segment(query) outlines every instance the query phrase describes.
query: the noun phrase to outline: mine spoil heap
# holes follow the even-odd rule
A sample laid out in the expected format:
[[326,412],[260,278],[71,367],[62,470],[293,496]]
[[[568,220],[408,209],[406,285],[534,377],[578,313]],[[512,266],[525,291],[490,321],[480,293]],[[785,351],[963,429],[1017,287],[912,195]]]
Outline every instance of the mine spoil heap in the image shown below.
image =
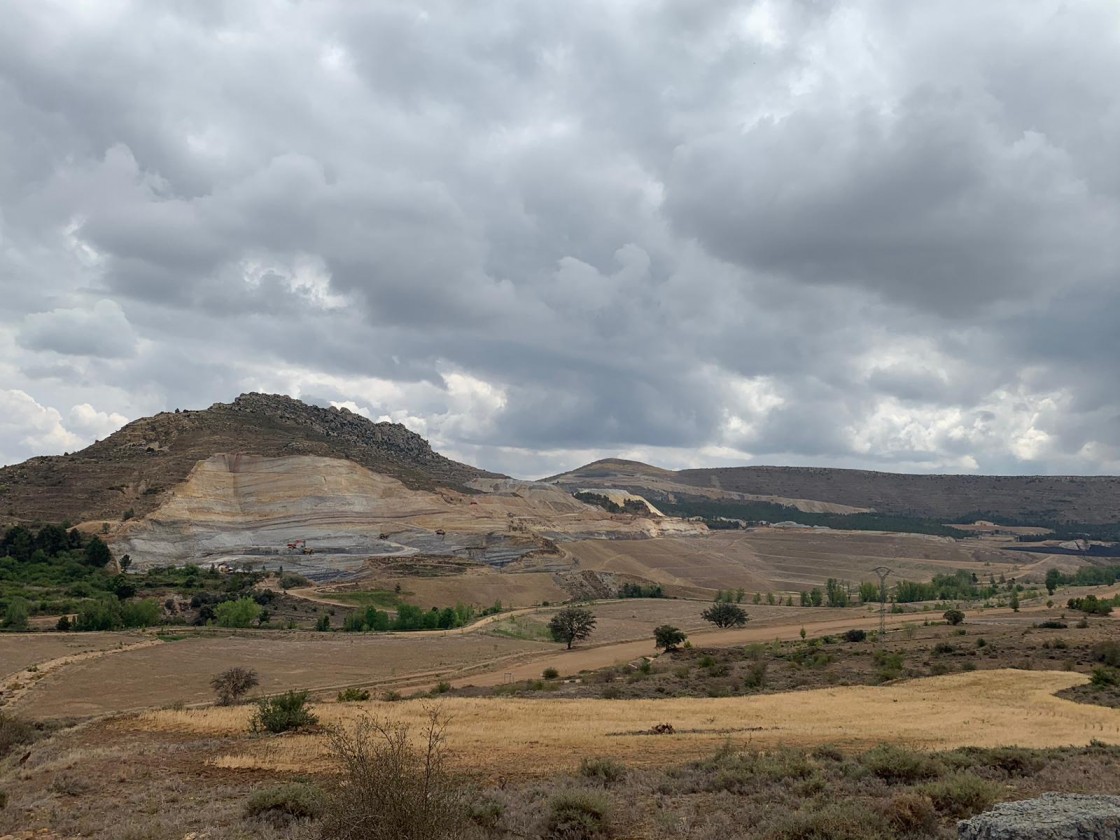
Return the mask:
[[0,522],[117,520],[127,515],[140,517],[155,509],[174,486],[185,480],[196,464],[217,453],[250,454],[272,457],[307,455],[346,459],[395,478],[411,488],[429,490],[440,486],[461,489],[473,479],[499,476],[440,456],[423,438],[399,424],[371,421],[345,408],[321,408],[286,396],[251,393],[239,396],[231,403],[216,403],[206,410],[165,412],[130,423],[106,439],[74,454],[33,458],[21,464],[0,469]]

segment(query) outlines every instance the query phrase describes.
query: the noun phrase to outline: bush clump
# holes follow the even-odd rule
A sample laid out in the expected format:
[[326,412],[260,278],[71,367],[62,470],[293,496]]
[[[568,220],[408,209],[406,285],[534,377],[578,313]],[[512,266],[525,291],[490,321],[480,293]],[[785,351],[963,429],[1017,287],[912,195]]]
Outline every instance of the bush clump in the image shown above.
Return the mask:
[[544,836],[550,840],[602,840],[611,836],[612,832],[610,821],[611,809],[609,799],[601,793],[585,791],[573,791],[555,795],[550,802]]
[[308,692],[304,691],[298,692],[290,691],[282,695],[261,700],[250,722],[250,730],[255,733],[264,732],[279,733],[312,726],[318,724],[318,719],[308,708]]
[[919,793],[928,797],[940,815],[961,819],[966,818],[984,810],[997,800],[1000,790],[1000,785],[969,773],[955,773],[950,776],[927,783],[918,788]]
[[361,702],[368,701],[372,695],[368,689],[362,689],[354,687],[349,687],[339,692],[337,696],[338,702]]
[[256,670],[240,667],[232,667],[218,674],[211,680],[210,684],[216,695],[218,704],[223,706],[232,705],[237,702],[250,690],[260,684]]
[[366,717],[360,719],[353,731],[335,730],[331,736],[331,754],[336,767],[323,826],[323,836],[343,840],[444,840],[461,835],[472,816],[468,810],[461,780],[449,772],[445,765],[445,719],[437,709],[431,709],[421,734],[414,742],[408,725]]
[[855,643],[862,642],[866,639],[867,635],[866,631],[862,629],[851,629],[845,632],[844,637],[846,641]]
[[1108,640],[1093,645],[1091,652],[1095,661],[1100,662],[1113,667],[1120,667],[1120,642],[1112,640]]
[[857,802],[834,802],[821,806],[814,802],[787,816],[781,817],[766,835],[777,840],[874,840],[891,836],[881,815]]
[[883,744],[864,754],[860,760],[864,767],[877,777],[890,784],[911,783],[936,778],[943,773],[944,767],[941,763],[922,753],[887,744]]
[[245,807],[245,817],[265,821],[279,828],[284,827],[294,821],[305,819],[318,819],[323,815],[325,808],[325,798],[323,792],[317,786],[298,782],[256,790],[250,796]]
[[604,787],[608,787],[623,780],[626,775],[626,769],[624,765],[607,758],[585,758],[581,761],[579,772],[582,777],[595,781]]
[[35,726],[22,719],[0,711],[0,760],[20,746],[31,743],[37,738],[39,733]]

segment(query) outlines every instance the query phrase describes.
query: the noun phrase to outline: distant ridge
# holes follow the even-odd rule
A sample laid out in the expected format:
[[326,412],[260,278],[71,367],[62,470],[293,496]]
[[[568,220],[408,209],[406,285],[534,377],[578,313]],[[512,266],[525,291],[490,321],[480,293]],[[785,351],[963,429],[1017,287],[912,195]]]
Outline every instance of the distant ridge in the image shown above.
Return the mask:
[[206,410],[165,412],[131,422],[104,440],[70,455],[37,457],[17,465],[0,468],[0,522],[119,519],[128,514],[141,517],[157,507],[170,489],[186,479],[194,465],[219,453],[239,453],[265,456],[310,455],[345,459],[398,479],[412,489],[431,489],[441,486],[461,489],[474,478],[502,477],[449,459],[435,452],[426,440],[398,423],[374,422],[348,410],[313,406],[283,395],[247,393],[228,403],[216,403]]
[[947,520],[974,515],[1019,521],[1076,522],[1090,524],[1120,522],[1120,476],[998,476],[907,474],[831,468],[756,466],[669,471],[637,462],[605,459],[545,480],[566,487],[616,487],[647,496],[652,501],[664,501],[668,495],[687,496],[694,493],[705,498],[734,500],[736,496],[776,497],[868,509],[887,514]]

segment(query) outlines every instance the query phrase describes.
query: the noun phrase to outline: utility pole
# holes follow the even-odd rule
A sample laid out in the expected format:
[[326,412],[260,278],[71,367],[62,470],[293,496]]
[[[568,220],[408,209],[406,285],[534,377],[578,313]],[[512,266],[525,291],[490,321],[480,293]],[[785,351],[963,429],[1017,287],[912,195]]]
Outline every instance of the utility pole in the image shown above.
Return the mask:
[[879,634],[878,641],[881,643],[885,633],[886,579],[893,571],[885,566],[880,566],[871,570],[878,575],[880,583],[880,615]]

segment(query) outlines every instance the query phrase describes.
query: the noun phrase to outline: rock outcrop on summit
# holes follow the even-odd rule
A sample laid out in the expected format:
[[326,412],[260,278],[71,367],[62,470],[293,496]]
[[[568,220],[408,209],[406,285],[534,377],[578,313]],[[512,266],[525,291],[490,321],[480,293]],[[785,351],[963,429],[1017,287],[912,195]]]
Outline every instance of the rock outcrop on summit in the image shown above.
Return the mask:
[[146,515],[163,503],[172,489],[187,479],[197,464],[219,453],[255,455],[268,457],[313,456],[344,459],[397,479],[411,489],[462,488],[470,481],[496,475],[449,459],[433,451],[425,439],[397,423],[373,422],[344,408],[321,408],[286,396],[248,393],[229,403],[216,403],[206,410],[165,412],[130,423],[112,435],[74,454],[39,457],[0,470],[0,522],[119,520]]

